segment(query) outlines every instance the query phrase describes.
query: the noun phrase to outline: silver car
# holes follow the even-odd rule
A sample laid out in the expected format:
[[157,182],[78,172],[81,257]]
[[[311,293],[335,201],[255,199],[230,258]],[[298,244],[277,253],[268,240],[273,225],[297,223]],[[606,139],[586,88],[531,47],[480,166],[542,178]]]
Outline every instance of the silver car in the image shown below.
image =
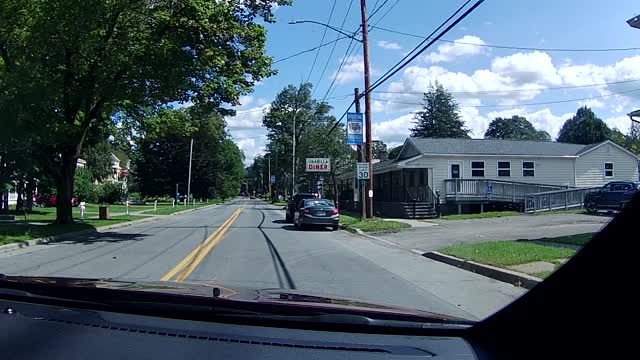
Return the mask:
[[330,226],[333,230],[337,230],[339,227],[339,212],[332,200],[320,199],[305,199],[300,203],[300,208],[295,210],[293,222],[295,226],[300,230],[304,230],[305,227],[316,225],[317,226]]

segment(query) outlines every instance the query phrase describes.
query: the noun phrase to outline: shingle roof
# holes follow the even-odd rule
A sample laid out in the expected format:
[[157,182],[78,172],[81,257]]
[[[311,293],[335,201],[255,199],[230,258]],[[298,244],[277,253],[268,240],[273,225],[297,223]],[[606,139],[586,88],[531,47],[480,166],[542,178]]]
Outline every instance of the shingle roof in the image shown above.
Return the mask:
[[482,139],[435,138],[409,138],[408,142],[412,144],[423,154],[467,154],[490,155],[528,155],[551,156],[576,156],[587,148],[591,148],[599,144],[585,145],[553,142]]

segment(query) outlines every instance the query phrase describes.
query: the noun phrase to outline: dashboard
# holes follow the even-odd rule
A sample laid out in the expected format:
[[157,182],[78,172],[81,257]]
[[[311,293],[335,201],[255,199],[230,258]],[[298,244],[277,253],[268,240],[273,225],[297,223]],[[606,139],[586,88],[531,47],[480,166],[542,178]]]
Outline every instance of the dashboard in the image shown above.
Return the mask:
[[310,359],[358,358],[365,359],[475,359],[474,353],[471,347],[464,339],[456,337],[371,334],[335,332],[227,324],[164,318],[71,308],[14,301],[0,300],[0,350],[3,359],[119,359],[136,358],[161,359],[209,358]]

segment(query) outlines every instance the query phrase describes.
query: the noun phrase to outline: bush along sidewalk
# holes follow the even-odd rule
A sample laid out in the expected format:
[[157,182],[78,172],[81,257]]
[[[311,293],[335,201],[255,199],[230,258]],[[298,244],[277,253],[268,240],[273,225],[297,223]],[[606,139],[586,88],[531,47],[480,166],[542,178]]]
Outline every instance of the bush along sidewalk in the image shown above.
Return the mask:
[[360,216],[350,212],[341,212],[340,217],[340,223],[345,230],[353,232],[356,232],[355,229],[361,230],[363,232],[394,232],[411,227],[409,224],[401,222],[377,218],[369,219],[361,219]]

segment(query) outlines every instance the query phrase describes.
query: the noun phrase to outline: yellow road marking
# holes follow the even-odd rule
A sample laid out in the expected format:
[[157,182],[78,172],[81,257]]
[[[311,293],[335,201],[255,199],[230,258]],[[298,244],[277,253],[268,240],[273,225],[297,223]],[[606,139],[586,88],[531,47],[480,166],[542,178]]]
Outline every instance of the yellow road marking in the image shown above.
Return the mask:
[[176,279],[176,281],[180,282],[187,278],[195,269],[210,252],[220,241],[233,222],[238,218],[242,209],[240,211],[234,214],[230,220],[232,220],[223,225],[213,240],[209,242],[203,251],[199,252],[193,261],[189,263],[189,264]]
[[188,255],[179,263],[160,279],[163,281],[168,281],[176,275],[180,271],[184,268],[197,256],[200,251],[205,248],[208,244],[217,234],[221,232],[223,228],[227,225],[239,215],[243,208],[238,208],[223,224],[206,239],[201,243]]

